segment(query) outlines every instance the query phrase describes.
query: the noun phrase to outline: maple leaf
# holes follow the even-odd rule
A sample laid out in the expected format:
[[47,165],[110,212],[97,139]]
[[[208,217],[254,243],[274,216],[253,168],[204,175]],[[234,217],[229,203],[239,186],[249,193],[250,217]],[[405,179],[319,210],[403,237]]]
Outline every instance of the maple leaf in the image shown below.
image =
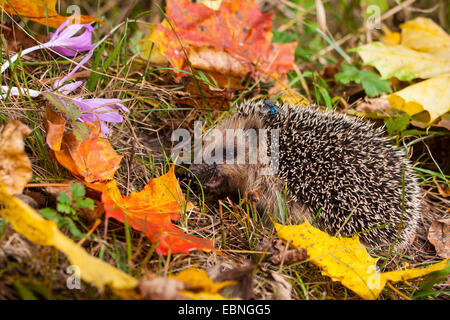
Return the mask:
[[[256,2],[252,0],[223,1],[218,11],[211,9],[201,3],[193,3],[188,0],[171,0],[167,2],[166,13],[170,23],[166,20],[155,28],[154,32],[147,39],[154,42],[161,52],[175,68],[180,70],[187,69],[187,60],[183,48],[186,52],[189,59],[195,53],[195,61],[201,61],[200,68],[209,70],[218,71],[212,59],[198,59],[198,51],[194,48],[214,48],[217,52],[217,58],[227,61],[233,61],[234,66],[230,66],[233,76],[244,76],[250,72],[255,78],[260,71],[265,78],[269,75],[281,75],[292,69],[294,64],[294,52],[297,42],[289,43],[272,43],[272,14],[265,14],[261,13]],[[220,51],[231,55],[231,58],[224,58]],[[210,56],[212,51],[208,50]],[[205,65],[205,61],[210,62]]]
[[153,242],[160,241],[156,249],[158,254],[165,255],[169,252],[174,253],[184,252],[188,253],[192,249],[213,249],[212,241],[186,234],[181,230],[172,224],[171,220],[176,220],[180,218],[180,209],[186,205],[180,188],[174,172],[174,165],[165,175],[150,180],[148,184],[140,192],[132,193],[127,197],[123,197],[117,187],[116,180],[111,181],[106,185],[105,190],[102,194],[102,199],[107,217],[111,217],[121,222],[127,220],[130,226],[136,230],[141,231]]
[[[44,25],[48,25],[52,27],[57,27],[70,17],[59,15],[56,9],[57,0],[35,0],[31,1],[23,0],[10,0],[8,1],[2,1],[3,9],[7,12],[14,15],[19,15],[23,18],[37,22]],[[80,19],[79,21],[82,25],[96,21],[101,23],[100,19],[94,17],[83,15],[75,17]]]

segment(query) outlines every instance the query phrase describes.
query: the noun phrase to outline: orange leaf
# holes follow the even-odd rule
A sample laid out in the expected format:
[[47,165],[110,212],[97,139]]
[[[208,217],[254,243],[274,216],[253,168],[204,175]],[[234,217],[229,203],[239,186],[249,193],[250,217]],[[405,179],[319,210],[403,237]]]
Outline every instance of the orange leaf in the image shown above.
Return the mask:
[[118,155],[112,147],[109,141],[105,138],[97,137],[91,137],[86,140],[81,142],[75,150],[71,154],[72,158],[77,169],[81,174],[86,182],[92,183],[98,181],[103,181],[112,179],[116,170],[119,168],[122,157]]
[[[167,57],[173,66],[178,69],[187,69],[187,62],[183,49],[191,56],[191,48],[211,47],[221,52],[226,52],[239,62],[246,65],[248,71],[254,74],[257,70],[255,66],[265,73],[282,74],[293,68],[294,60],[294,51],[297,43],[277,44],[272,43],[272,15],[261,13],[255,0],[222,1],[220,9],[216,11],[211,9],[200,3],[193,3],[188,0],[169,0],[167,3],[166,12],[171,25],[166,20],[157,27],[148,40],[153,41],[163,55]],[[208,70],[216,70],[212,63]],[[239,73],[242,73],[243,66],[239,66]],[[180,39],[184,47],[180,46]],[[229,69],[235,70],[234,66]]]
[[170,170],[163,176],[150,180],[148,184],[140,192],[132,193],[127,197],[123,197],[117,187],[116,181],[114,180],[108,183],[105,191],[102,195],[102,201],[105,207],[106,217],[111,217],[121,222],[126,218],[129,224],[133,229],[144,232],[151,242],[160,241],[156,249],[157,253],[164,255],[169,252],[174,253],[184,252],[188,253],[192,249],[213,249],[212,241],[186,234],[181,230],[172,224],[171,220],[177,220],[180,216],[180,211],[185,204],[184,198],[174,172],[174,165]]
[[66,122],[59,114],[55,112],[49,107],[47,107],[44,118],[44,123],[46,126],[47,133],[46,137],[46,141],[50,148],[54,151],[60,151]]
[[[7,1],[2,1],[5,11],[14,15],[19,15],[23,18],[37,22],[44,25],[48,25],[56,28],[65,21],[68,17],[59,15],[56,9],[57,0],[35,0],[31,1],[27,0],[11,0]],[[87,24],[96,21],[101,23],[100,19],[94,17],[83,15],[81,15],[75,18],[80,18],[80,24]]]
[[88,138],[80,142],[72,132],[64,134],[65,120],[57,113],[47,108],[45,116],[47,131],[46,142],[53,151],[57,161],[74,175],[99,191],[104,191],[104,186],[100,183],[96,183],[111,180],[119,167],[122,157],[115,152],[109,141],[101,136],[99,123],[94,122],[86,124],[90,130]]

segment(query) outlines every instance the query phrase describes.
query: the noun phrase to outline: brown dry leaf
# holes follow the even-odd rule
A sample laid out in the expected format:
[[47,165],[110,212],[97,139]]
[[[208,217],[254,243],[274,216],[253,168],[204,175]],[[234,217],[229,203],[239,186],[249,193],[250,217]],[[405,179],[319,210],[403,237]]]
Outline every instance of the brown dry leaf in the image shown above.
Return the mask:
[[429,229],[428,235],[428,239],[434,246],[436,250],[437,255],[444,258],[450,258],[450,218],[434,220]]
[[142,280],[138,287],[140,293],[145,299],[158,300],[182,300],[186,298],[177,291],[188,289],[189,286],[181,281],[169,278],[155,277],[156,278]]
[[271,271],[270,274],[273,280],[271,282],[273,288],[276,296],[281,300],[292,300],[291,294],[292,292],[292,284],[282,275],[276,272]]
[[[196,108],[205,108],[219,110],[229,110],[233,96],[233,93],[231,89],[223,88],[224,89],[217,88],[207,85],[204,81],[200,81],[197,83],[191,78],[186,78],[184,84],[185,90],[173,92],[174,98],[179,104],[186,105]],[[214,74],[214,79],[218,82],[220,78],[218,74]],[[230,86],[235,86],[231,83],[230,81]],[[225,78],[221,78],[225,81]]]
[[[245,65],[228,53],[223,51],[219,51],[213,48],[209,47],[201,47],[197,48],[193,47],[189,55],[189,59],[193,67],[204,70],[213,71],[224,75],[228,75],[232,77],[242,78],[246,76],[250,71],[246,65]],[[226,87],[226,83],[220,87]]]
[[17,120],[10,120],[3,129],[0,139],[0,181],[5,187],[8,193],[13,194],[21,194],[28,181],[32,178],[31,163],[24,150],[24,143],[23,138],[31,133],[31,129]]
[[253,263],[249,265],[235,268],[220,272],[214,279],[215,282],[231,281],[235,281],[236,284],[225,287],[221,292],[223,296],[236,298],[240,298],[246,300],[250,299],[254,299],[253,284],[253,272],[256,267]]
[[282,263],[285,265],[289,265],[295,263],[306,260],[308,257],[306,250],[301,248],[297,249],[288,249],[284,243],[280,240],[275,240],[271,242],[265,238],[257,247],[257,251],[266,251],[267,253],[264,257],[264,261],[270,262],[271,264],[278,265]]
[[54,111],[47,105],[46,111],[44,117],[44,124],[46,128],[47,133],[46,137],[46,141],[50,148],[54,151],[61,151],[61,145],[64,133],[66,121],[59,114]]
[[365,100],[358,103],[356,109],[356,110],[365,114],[387,114],[390,108],[390,104],[388,100],[384,98],[366,98]]

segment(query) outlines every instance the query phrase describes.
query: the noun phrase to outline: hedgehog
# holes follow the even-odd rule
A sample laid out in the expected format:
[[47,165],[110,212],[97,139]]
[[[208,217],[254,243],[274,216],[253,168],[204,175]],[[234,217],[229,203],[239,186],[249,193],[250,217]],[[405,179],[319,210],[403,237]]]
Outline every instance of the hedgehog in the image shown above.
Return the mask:
[[[306,219],[315,226],[331,235],[352,236],[357,234],[362,244],[371,248],[379,248],[392,244],[396,250],[405,250],[412,242],[415,236],[421,209],[420,188],[410,162],[406,157],[403,150],[390,144],[382,128],[374,128],[374,124],[359,117],[354,117],[333,111],[323,111],[317,106],[279,105],[267,100],[249,100],[239,105],[231,117],[220,122],[215,129],[216,137],[203,143],[204,162],[190,165],[190,173],[204,188],[206,194],[224,196],[256,194],[255,207],[267,223],[274,220],[278,222],[301,222]],[[249,139],[238,139],[248,132],[258,132],[256,150]],[[246,152],[237,162],[239,147]],[[237,133],[235,138],[225,138],[231,132]],[[258,152],[264,156],[254,159]]]

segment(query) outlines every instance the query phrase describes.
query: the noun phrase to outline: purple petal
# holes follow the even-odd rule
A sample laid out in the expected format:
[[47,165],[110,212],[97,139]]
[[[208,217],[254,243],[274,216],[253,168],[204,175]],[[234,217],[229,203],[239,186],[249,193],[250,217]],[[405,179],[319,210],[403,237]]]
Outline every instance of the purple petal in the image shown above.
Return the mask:
[[[53,49],[59,53],[70,57],[75,56],[78,52],[82,52],[90,50],[94,47],[92,44],[92,36],[94,29],[91,25],[87,24],[82,25],[76,24],[72,24],[64,28],[60,28],[64,25],[67,25],[67,19],[57,30],[56,32],[51,34],[51,37],[49,43]],[[74,35],[84,28],[84,31],[80,35],[76,36]]]
[[[63,94],[67,95],[78,88],[83,84],[83,81],[75,81],[75,82],[64,85],[57,89],[57,91]],[[56,88],[61,85],[62,81],[63,80],[56,80],[53,87]]]
[[55,32],[56,33],[50,33],[50,41],[54,39],[52,38],[58,37],[58,36],[60,33],[67,25],[70,21],[70,19],[66,19],[57,29]]

